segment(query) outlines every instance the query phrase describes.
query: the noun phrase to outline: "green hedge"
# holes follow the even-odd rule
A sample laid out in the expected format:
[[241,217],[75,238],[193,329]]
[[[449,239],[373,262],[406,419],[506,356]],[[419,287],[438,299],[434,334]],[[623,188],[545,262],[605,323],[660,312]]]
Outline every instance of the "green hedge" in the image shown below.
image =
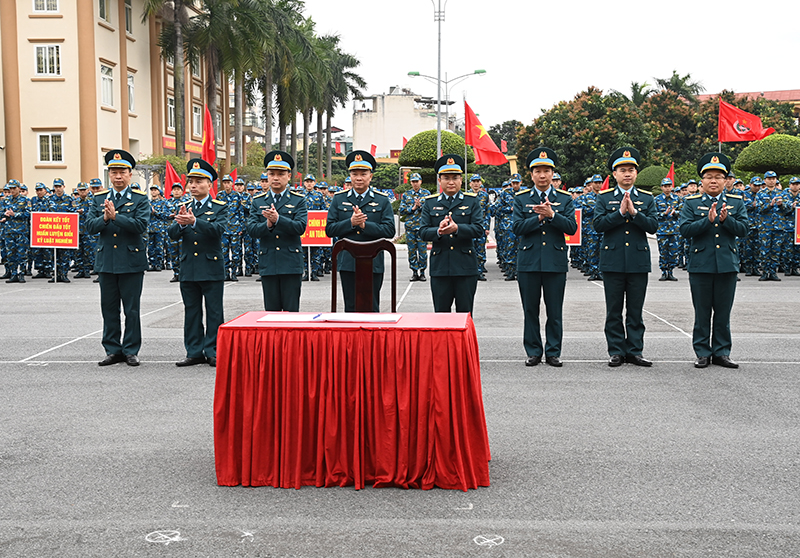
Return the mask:
[[791,175],[800,174],[800,138],[782,134],[773,134],[760,141],[753,142],[744,149],[735,161],[735,170],[742,172],[763,173],[769,170],[773,170],[779,175]]

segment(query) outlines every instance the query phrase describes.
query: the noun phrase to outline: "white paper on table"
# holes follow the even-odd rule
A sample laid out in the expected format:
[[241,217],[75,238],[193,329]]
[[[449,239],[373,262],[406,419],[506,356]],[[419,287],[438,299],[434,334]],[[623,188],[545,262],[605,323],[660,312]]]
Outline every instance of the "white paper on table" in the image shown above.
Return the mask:
[[269,314],[257,319],[257,322],[277,322],[281,323],[292,322],[303,322],[322,321],[319,319],[322,314],[303,313],[305,314],[287,312],[282,312],[280,313],[275,313]]
[[322,315],[314,321],[339,322],[356,322],[379,323],[397,323],[403,315],[399,314],[358,313],[349,313],[339,312],[337,313],[326,313]]

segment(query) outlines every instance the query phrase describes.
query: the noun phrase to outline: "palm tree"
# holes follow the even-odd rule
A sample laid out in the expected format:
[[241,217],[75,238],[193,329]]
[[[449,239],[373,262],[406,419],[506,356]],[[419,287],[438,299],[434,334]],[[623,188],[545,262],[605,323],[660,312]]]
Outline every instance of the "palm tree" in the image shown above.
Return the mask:
[[[362,95],[362,89],[366,88],[366,82],[362,77],[351,70],[359,66],[360,62],[352,55],[342,52],[339,46],[340,37],[336,35],[328,35],[321,39],[328,51],[329,74],[331,78],[325,89],[325,96],[323,109],[326,114],[326,127],[328,131],[326,140],[325,155],[328,176],[332,175],[332,140],[331,136],[332,118],[338,105],[344,107],[350,98]],[[320,143],[318,146],[318,153],[321,160],[322,151]]]
[[162,57],[166,58],[170,55],[174,55],[174,91],[176,120],[175,124],[176,154],[181,157],[185,157],[185,100],[184,93],[185,63],[183,30],[188,18],[185,7],[185,0],[144,0],[144,7],[142,17],[142,23],[146,22],[149,17],[161,16],[163,23],[161,38],[171,42],[159,41]]
[[650,84],[646,82],[640,84],[637,82],[631,82],[631,98],[632,103],[636,106],[641,106],[644,101],[654,92],[650,87]]
[[259,0],[203,0],[201,13],[188,23],[186,33],[186,42],[190,54],[202,54],[206,60],[208,72],[206,96],[210,113],[215,116],[217,112],[217,74],[231,74],[235,76],[236,85],[234,126],[235,130],[236,162],[241,165],[244,161],[245,146],[242,139],[243,75],[248,68],[255,67],[260,63],[259,54],[263,49],[264,37],[267,37],[270,30],[262,10],[263,2]]
[[658,86],[665,90],[671,91],[682,97],[691,104],[697,104],[697,95],[705,91],[705,89],[700,82],[693,82],[689,73],[681,77],[674,69],[670,78],[664,79],[654,78]]

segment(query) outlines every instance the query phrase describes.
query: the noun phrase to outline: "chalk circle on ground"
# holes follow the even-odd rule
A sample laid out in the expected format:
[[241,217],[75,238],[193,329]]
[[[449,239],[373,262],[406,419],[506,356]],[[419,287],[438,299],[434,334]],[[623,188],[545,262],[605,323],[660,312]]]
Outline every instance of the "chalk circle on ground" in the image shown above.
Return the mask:
[[145,538],[148,542],[168,545],[169,543],[183,541],[187,539],[181,537],[179,531],[167,530],[157,531],[148,534]]
[[477,535],[473,540],[478,546],[485,547],[493,547],[498,546],[504,543],[505,539],[501,536],[497,535]]

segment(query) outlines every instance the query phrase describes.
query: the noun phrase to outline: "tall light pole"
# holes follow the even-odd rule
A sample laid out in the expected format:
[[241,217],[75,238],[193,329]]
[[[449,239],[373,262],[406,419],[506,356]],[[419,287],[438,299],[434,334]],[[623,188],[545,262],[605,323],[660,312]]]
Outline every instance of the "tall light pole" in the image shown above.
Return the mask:
[[431,0],[434,7],[434,19],[438,24],[438,58],[437,81],[437,145],[436,158],[440,157],[441,151],[441,65],[441,27],[445,17],[445,12],[447,0],[445,0],[445,5],[442,7],[442,0],[438,0],[438,10],[436,0]]
[[[441,88],[441,82],[444,81],[445,117],[445,126],[450,127],[450,89],[457,83],[466,79],[471,76],[481,76],[486,74],[486,70],[475,70],[475,71],[455,77],[449,80],[447,78],[447,73],[445,72],[443,80],[421,74],[418,72],[407,72],[410,77],[421,77],[435,83]],[[441,127],[439,127],[439,137],[440,139],[438,148],[441,152]],[[441,107],[437,107],[437,118],[438,118]]]

